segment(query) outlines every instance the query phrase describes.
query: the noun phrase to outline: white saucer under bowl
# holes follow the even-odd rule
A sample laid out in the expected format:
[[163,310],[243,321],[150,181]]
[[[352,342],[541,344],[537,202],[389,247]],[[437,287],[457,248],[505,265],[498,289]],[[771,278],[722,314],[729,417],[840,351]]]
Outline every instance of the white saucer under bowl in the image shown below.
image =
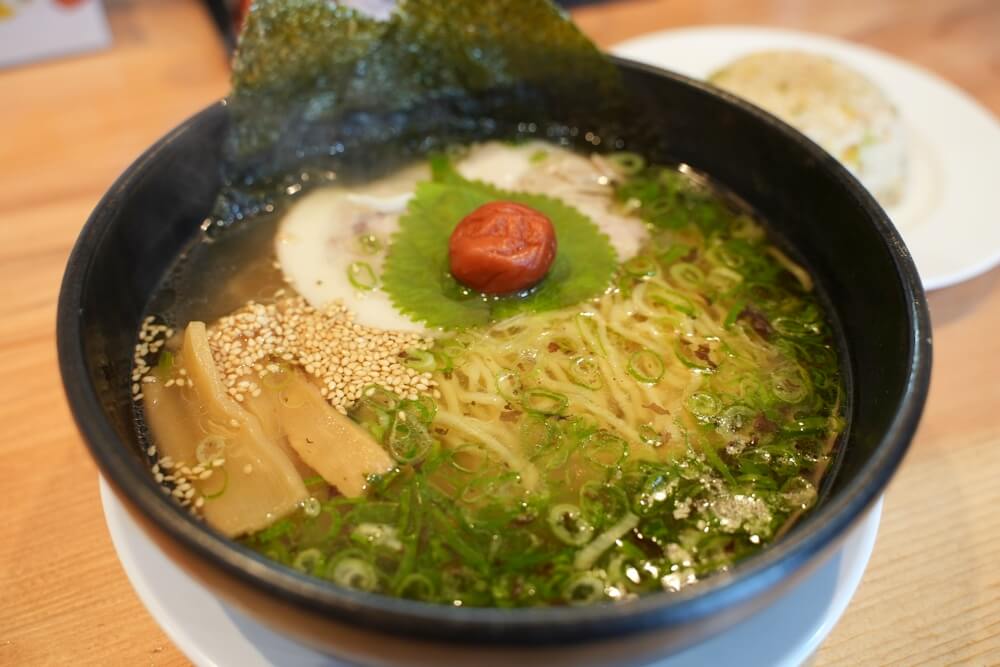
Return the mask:
[[720,67],[748,53],[763,50],[799,50],[823,54],[863,73],[882,89],[899,109],[908,137],[909,163],[908,181],[901,202],[885,209],[899,230],[914,259],[925,288],[937,289],[974,277],[1000,263],[1000,227],[996,216],[997,166],[1000,161],[1000,122],[961,89],[918,67],[875,50],[836,39],[786,30],[744,26],[716,26],[662,31],[620,43],[611,50],[615,55],[669,69],[694,78],[704,78]]
[[[331,667],[348,664],[318,653],[270,631],[225,604],[170,561],[145,535],[102,478],[100,492],[109,531],[121,562],[141,601],[175,644],[198,667]],[[874,546],[883,503],[879,500],[862,520],[851,530],[842,547],[813,573],[765,609],[722,634],[669,658],[669,667],[739,664],[745,667],[796,667],[808,659],[842,616],[859,583]]]

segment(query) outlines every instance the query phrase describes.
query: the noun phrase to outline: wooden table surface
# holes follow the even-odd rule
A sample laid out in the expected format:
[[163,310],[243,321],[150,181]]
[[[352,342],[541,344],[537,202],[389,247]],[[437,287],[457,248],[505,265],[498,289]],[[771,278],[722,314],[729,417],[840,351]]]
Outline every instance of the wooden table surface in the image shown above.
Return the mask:
[[[113,179],[149,144],[193,112],[226,93],[228,60],[203,8],[192,0],[107,1],[115,44],[106,52],[0,71],[0,417],[0,488],[4,505],[0,544],[0,665],[78,664],[165,665],[188,664],[136,599],[112,549],[97,494],[97,473],[69,417],[57,373],[54,338],[55,302],[64,262],[84,219]],[[1000,334],[1000,270],[930,296],[935,332],[935,372],[924,419],[911,451],[887,492],[881,528],[872,560],[852,605],[816,656],[819,665],[1000,664]],[[747,23],[786,26],[834,35],[888,51],[948,78],[1000,115],[1000,0],[770,0],[626,0],[577,10],[577,21],[602,47],[653,29],[708,23]]]

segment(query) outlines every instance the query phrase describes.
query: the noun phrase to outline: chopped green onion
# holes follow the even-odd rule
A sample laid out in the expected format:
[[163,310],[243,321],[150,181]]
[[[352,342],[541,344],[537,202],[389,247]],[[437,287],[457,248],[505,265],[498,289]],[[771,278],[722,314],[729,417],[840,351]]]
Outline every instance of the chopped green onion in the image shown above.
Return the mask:
[[706,279],[707,284],[715,289],[719,292],[725,293],[730,291],[742,283],[744,277],[739,273],[726,267],[715,267],[709,273]]
[[437,404],[429,397],[424,395],[414,400],[407,399],[400,401],[397,410],[404,413],[409,417],[412,417],[423,424],[428,425],[433,421],[437,411]]
[[816,433],[826,431],[830,426],[830,418],[823,416],[812,416],[795,419],[788,427],[782,429],[785,431],[804,434],[807,433]]
[[590,572],[585,572],[571,578],[564,587],[563,594],[565,601],[571,605],[587,605],[605,597],[605,581],[595,574]]
[[575,358],[569,363],[568,374],[573,383],[588,389],[596,390],[601,388],[603,384],[603,378],[599,364],[592,356],[580,356]]
[[351,533],[351,540],[362,545],[371,545],[384,548],[391,551],[402,551],[403,545],[399,538],[396,527],[386,524],[369,523],[367,522],[358,525]]
[[304,521],[299,535],[300,539],[326,542],[338,537],[343,523],[343,516],[338,509],[338,506],[335,501],[321,506],[320,512],[315,516]]
[[534,388],[524,392],[521,400],[521,404],[525,411],[535,414],[544,415],[553,415],[562,414],[568,405],[569,401],[565,395],[544,389]]
[[739,404],[734,404],[723,410],[719,416],[718,423],[719,429],[728,434],[736,434],[745,433],[752,425],[757,416],[757,412],[747,406]]
[[550,510],[548,516],[548,523],[554,535],[561,541],[572,546],[581,546],[591,540],[594,532],[594,526],[584,518],[580,508],[575,505],[564,503],[553,506]]
[[416,420],[402,419],[397,416],[393,421],[389,434],[387,444],[390,454],[401,463],[413,463],[425,457],[433,445],[433,440],[425,425]]
[[646,291],[646,299],[652,305],[659,307],[665,307],[693,316],[695,313],[695,307],[691,300],[682,294],[674,290],[664,287],[654,287]]
[[704,273],[696,265],[686,262],[678,262],[669,267],[669,273],[672,279],[684,287],[690,289],[695,289],[699,288],[705,279]]
[[369,403],[374,406],[389,412],[394,411],[398,405],[398,397],[395,393],[376,384],[372,384],[366,386],[362,391],[362,400]]
[[511,370],[503,369],[498,374],[496,378],[497,391],[500,396],[509,402],[514,403],[519,401],[523,390],[520,375]]
[[385,409],[375,401],[369,401],[363,398],[350,410],[350,416],[367,430],[378,442],[383,443],[386,435],[393,422],[394,409]]
[[430,350],[412,349],[405,352],[404,363],[409,367],[422,372],[429,372],[436,370],[437,364],[434,355]]
[[383,249],[383,245],[380,239],[373,233],[359,235],[355,240],[356,247],[360,253],[370,255],[375,255]]
[[746,260],[743,254],[737,253],[732,249],[737,246],[720,243],[708,248],[705,253],[705,259],[710,263],[717,267],[725,267],[732,270],[739,269],[744,266]]
[[616,484],[599,482],[595,480],[591,480],[582,485],[579,494],[580,506],[586,515],[591,518],[596,525],[603,525],[620,517],[629,510],[629,503],[624,490]]
[[411,573],[402,579],[398,585],[394,588],[394,594],[400,597],[419,600],[428,601],[434,599],[435,589],[434,585],[429,577],[419,573]]
[[662,443],[663,439],[659,432],[649,424],[642,424],[638,429],[638,434],[642,442],[647,445],[654,447],[659,447]]
[[308,574],[317,574],[323,564],[324,560],[322,552],[316,548],[308,548],[298,553],[292,563],[292,567],[301,572]]
[[278,521],[272,524],[267,528],[256,535],[257,540],[262,543],[272,542],[282,537],[291,532],[295,525],[287,518]]
[[771,389],[775,396],[780,400],[786,403],[797,403],[804,399],[810,392],[808,377],[801,367],[796,364],[789,364],[773,370],[771,374]]
[[634,175],[640,172],[645,168],[646,162],[643,157],[635,153],[625,151],[609,154],[606,159],[611,163],[613,167],[623,175],[628,176]]
[[675,355],[683,364],[689,368],[696,369],[703,373],[710,373],[714,372],[714,367],[711,361],[696,356],[695,352],[691,350],[692,346],[682,344],[682,340],[677,340],[674,344]]
[[216,435],[209,435],[203,439],[196,445],[195,452],[196,460],[201,464],[209,464],[219,459],[224,458],[226,447],[226,440],[220,436]]
[[639,278],[655,276],[658,272],[658,264],[653,258],[647,255],[636,255],[622,264],[622,267],[628,275]]
[[215,468],[212,477],[214,478],[220,475],[222,476],[222,482],[219,489],[215,492],[207,493],[203,491],[201,495],[207,500],[212,500],[221,497],[227,489],[229,478],[227,470],[223,467]]
[[619,464],[627,457],[629,448],[625,440],[607,431],[599,431],[587,438],[583,445],[583,451],[585,458],[598,465],[605,468],[613,467]]
[[334,582],[343,586],[364,591],[371,591],[375,589],[378,582],[378,578],[374,568],[371,564],[358,558],[348,557],[338,561],[333,569],[331,577]]
[[347,274],[350,282],[355,288],[363,290],[373,290],[377,285],[377,278],[371,265],[365,262],[352,262],[347,269]]
[[695,416],[702,419],[706,419],[716,415],[720,409],[720,401],[714,396],[705,392],[695,392],[689,396],[685,402],[687,409]]
[[627,369],[629,374],[638,381],[649,384],[657,384],[663,376],[665,371],[665,363],[661,356],[650,350],[645,348],[632,354],[629,360]]

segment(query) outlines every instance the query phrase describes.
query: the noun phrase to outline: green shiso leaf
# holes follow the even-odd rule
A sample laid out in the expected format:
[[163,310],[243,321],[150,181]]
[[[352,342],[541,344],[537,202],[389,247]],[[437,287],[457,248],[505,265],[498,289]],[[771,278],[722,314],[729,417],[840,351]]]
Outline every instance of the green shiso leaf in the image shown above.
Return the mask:
[[[559,200],[541,195],[505,191],[480,182],[465,180],[440,157],[432,161],[434,180],[420,184],[392,240],[383,269],[382,284],[398,309],[414,319],[433,327],[462,329],[504,319],[520,313],[553,310],[586,300],[599,294],[607,287],[616,268],[616,255],[607,238],[589,218]],[[527,205],[546,215],[552,223],[557,237],[557,255],[546,277],[529,294],[491,297],[472,292],[457,282],[451,275],[448,260],[448,239],[460,220],[480,206],[495,200],[507,200]]]
[[590,131],[611,140],[624,96],[616,69],[559,9],[546,0],[505,0],[446,2],[439,0],[401,0],[389,15],[376,18],[329,0],[255,0],[248,15],[233,64],[232,91],[227,100],[230,119],[224,150],[224,190],[217,214],[226,221],[247,215],[271,202],[280,202],[282,189],[294,182],[322,183],[324,175],[335,170],[338,181],[371,178],[402,163],[456,143],[522,135],[538,135],[569,140]]

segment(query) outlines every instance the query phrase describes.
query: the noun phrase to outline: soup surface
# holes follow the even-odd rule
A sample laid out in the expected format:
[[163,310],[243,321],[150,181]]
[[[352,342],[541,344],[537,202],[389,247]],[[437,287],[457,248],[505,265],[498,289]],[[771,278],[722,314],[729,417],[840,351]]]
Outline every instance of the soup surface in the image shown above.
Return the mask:
[[[136,347],[133,388],[154,474],[165,490],[215,528],[285,566],[356,589],[452,605],[509,606],[580,604],[681,589],[766,547],[812,507],[841,430],[843,390],[832,333],[808,273],[774,245],[752,211],[683,167],[648,165],[636,154],[586,155],[540,142],[470,146],[362,185],[319,188],[294,200],[285,214],[251,220],[191,246],[152,303]],[[554,256],[540,281],[512,293],[481,294],[455,278],[449,264],[449,239],[458,224],[481,209],[529,212],[551,232]],[[501,264],[523,239],[503,236],[518,220],[486,226],[499,240]]]

